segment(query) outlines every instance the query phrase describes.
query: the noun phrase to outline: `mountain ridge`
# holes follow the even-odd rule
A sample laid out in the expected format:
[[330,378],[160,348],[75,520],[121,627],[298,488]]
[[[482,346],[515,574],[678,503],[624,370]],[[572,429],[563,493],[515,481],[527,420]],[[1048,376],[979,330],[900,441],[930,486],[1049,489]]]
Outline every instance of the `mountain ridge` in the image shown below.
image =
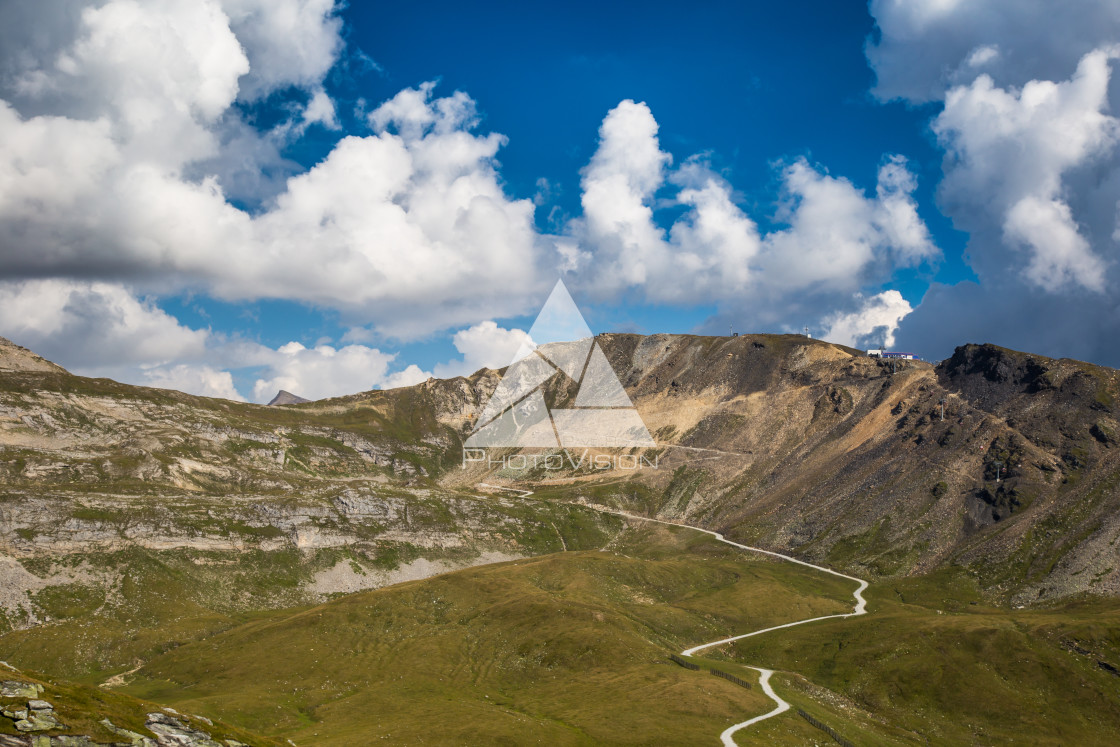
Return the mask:
[[68,373],[60,366],[49,361],[30,350],[16,344],[4,337],[0,337],[0,372],[59,372]]
[[[984,345],[963,345],[937,366],[920,361],[884,361],[847,347],[794,335],[699,336],[603,334],[597,340],[658,444],[659,470],[506,474],[461,462],[463,444],[503,372],[497,369],[391,390],[365,392],[303,404],[298,410],[233,403],[73,376],[47,362],[5,372],[8,424],[0,423],[10,489],[24,491],[69,490],[59,476],[87,485],[85,490],[117,492],[132,480],[178,495],[245,495],[249,500],[226,501],[224,512],[268,500],[307,481],[307,494],[335,494],[343,474],[442,493],[472,491],[479,482],[499,481],[562,493],[570,500],[611,498],[618,507],[725,531],[729,536],[873,575],[907,575],[955,565],[978,568],[992,590],[1020,602],[1084,592],[1120,594],[1120,580],[1109,548],[1119,532],[1111,484],[1120,479],[1117,409],[1120,384],[1116,370]],[[167,441],[165,421],[175,409],[174,421],[196,421],[180,447]],[[51,390],[72,392],[68,412],[50,397],[28,410],[29,399]],[[546,392],[550,407],[570,402],[576,393],[561,381]],[[267,522],[270,512],[254,510],[236,521]],[[91,458],[60,460],[80,442]],[[136,436],[123,440],[113,422],[130,422]],[[0,541],[18,528],[9,521]]]

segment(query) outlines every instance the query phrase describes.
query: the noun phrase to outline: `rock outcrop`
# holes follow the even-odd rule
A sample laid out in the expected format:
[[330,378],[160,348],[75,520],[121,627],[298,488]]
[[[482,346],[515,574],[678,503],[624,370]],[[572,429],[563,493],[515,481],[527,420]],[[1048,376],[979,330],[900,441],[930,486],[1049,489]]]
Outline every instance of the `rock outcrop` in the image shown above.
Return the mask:
[[[21,735],[0,734],[0,747],[106,747],[104,739],[79,734],[63,733],[71,730],[59,718],[52,703],[39,696],[45,691],[42,684],[20,680],[4,680],[0,685],[0,716],[10,720],[12,725]],[[109,718],[100,718],[98,724],[117,739],[111,743],[115,747],[249,747],[245,742],[228,738],[216,739],[206,729],[214,726],[213,722],[200,716],[188,717],[166,708],[165,711],[148,711],[144,717],[145,734],[116,726]],[[19,703],[7,702],[14,699],[21,699]]]

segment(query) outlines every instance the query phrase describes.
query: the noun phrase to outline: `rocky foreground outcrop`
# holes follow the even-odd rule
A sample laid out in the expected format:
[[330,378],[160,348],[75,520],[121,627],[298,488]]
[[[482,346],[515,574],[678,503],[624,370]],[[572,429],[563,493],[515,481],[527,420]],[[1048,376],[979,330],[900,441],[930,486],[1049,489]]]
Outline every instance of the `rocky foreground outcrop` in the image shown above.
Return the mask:
[[[113,741],[107,741],[103,735],[98,737],[64,732],[72,732],[50,701],[44,699],[44,688],[43,684],[20,680],[5,680],[0,683],[0,717],[8,720],[18,735],[0,733],[0,747],[101,747],[108,744],[117,747],[248,747],[247,743],[234,739],[215,739],[204,727],[213,727],[213,722],[199,716],[186,716],[170,709],[149,712],[144,716],[145,734],[119,727],[106,717],[97,721],[104,734],[112,735]],[[92,714],[84,713],[87,722]]]

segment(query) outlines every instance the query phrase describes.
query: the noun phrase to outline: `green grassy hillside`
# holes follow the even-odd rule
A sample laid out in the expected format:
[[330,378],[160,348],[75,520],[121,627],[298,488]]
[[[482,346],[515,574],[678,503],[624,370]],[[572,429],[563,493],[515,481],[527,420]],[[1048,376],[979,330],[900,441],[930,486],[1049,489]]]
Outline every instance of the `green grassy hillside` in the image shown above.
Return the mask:
[[[667,653],[703,641],[795,619],[850,610],[850,583],[786,563],[759,561],[690,531],[643,527],[604,552],[567,553],[468,571],[354,596],[289,615],[273,615],[157,657],[142,669],[128,691],[301,743],[336,744],[380,735],[402,744],[490,742],[516,744],[697,744],[714,738],[725,727],[773,707],[757,688],[746,690],[707,673],[686,671],[668,662]],[[697,661],[755,682],[745,663],[776,668],[779,694],[857,744],[993,744],[1030,736],[1038,744],[1112,744],[1120,735],[1120,693],[1113,665],[1120,660],[1120,604],[1096,601],[1031,611],[993,608],[980,603],[974,580],[961,575],[944,575],[871,587],[868,616],[812,624],[744,641]],[[794,711],[741,733],[740,743],[813,744],[827,737]]]
[[[1071,602],[1035,609],[1011,610],[987,607],[979,599],[973,580],[944,572],[931,577],[872,585],[867,595],[873,614],[851,621],[827,621],[784,631],[779,637],[747,639],[726,648],[727,660],[755,664],[793,674],[777,680],[782,692],[800,692],[804,707],[858,744],[869,743],[855,717],[871,717],[932,744],[1114,745],[1120,741],[1120,604],[1114,600]],[[762,737],[778,724],[758,731]]]
[[348,597],[291,614],[274,614],[205,640],[179,647],[145,664],[127,691],[305,744],[347,744],[386,738],[395,743],[696,744],[749,713],[766,710],[768,701],[757,689],[746,690],[723,679],[698,675],[668,662],[668,654],[696,642],[801,617],[847,611],[850,583],[785,564],[749,558],[692,531],[641,528],[603,551],[563,553],[466,571]]
[[[405,539],[378,539],[379,529],[367,527],[368,537],[344,546],[298,548],[283,545],[269,549],[249,541],[239,549],[208,549],[204,546],[155,549],[126,544],[119,549],[90,550],[54,557],[21,558],[20,572],[42,586],[27,598],[43,624],[18,625],[26,619],[7,619],[0,611],[0,658],[75,681],[95,683],[178,645],[229,629],[270,609],[293,607],[307,603],[307,589],[342,570],[345,579],[375,585],[376,580],[392,581],[396,572],[430,560],[445,563],[448,568],[477,559],[473,545],[418,547]],[[409,526],[415,534],[441,531],[452,537],[469,521],[486,525],[481,541],[535,553],[600,547],[622,526],[619,520],[579,506],[460,496],[442,501],[403,496],[397,499],[409,512]],[[135,515],[124,512],[97,517],[99,524],[123,535]],[[221,509],[199,512],[214,524]],[[169,513],[168,522],[189,518],[191,513]],[[345,529],[361,537],[363,526],[355,523]],[[318,596],[338,596],[344,592],[325,591]],[[415,571],[427,575],[434,571],[421,566]]]

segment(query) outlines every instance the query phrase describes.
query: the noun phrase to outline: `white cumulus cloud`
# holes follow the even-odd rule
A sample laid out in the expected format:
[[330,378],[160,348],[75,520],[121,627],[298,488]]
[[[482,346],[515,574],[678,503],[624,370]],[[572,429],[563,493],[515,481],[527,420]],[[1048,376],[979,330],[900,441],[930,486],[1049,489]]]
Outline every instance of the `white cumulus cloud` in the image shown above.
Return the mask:
[[[741,328],[764,329],[775,323],[800,329],[801,323],[821,325],[841,314],[858,316],[866,304],[861,288],[888,280],[897,268],[932,264],[941,257],[915,202],[916,179],[902,155],[887,156],[881,165],[873,194],[800,158],[780,167],[781,195],[771,221],[778,226],[766,233],[737,202],[731,184],[700,157],[688,158],[677,168],[659,146],[657,123],[647,105],[626,100],[608,113],[600,130],[599,147],[582,174],[584,215],[570,222],[560,250],[576,285],[598,298],[615,298],[628,291],[649,302],[682,304],[717,303],[722,311],[707,327],[717,329],[730,322]],[[684,210],[665,231],[655,213],[663,206]]]
[[790,226],[767,235],[764,240],[762,266],[766,272],[762,280],[768,285],[787,289],[824,288],[854,292],[871,278],[872,273],[889,274],[894,267],[915,265],[940,257],[912,197],[916,184],[903,158],[894,155],[880,168],[875,198],[868,197],[847,179],[830,175],[813,168],[801,158],[783,170],[784,196],[778,216]]
[[866,50],[878,78],[875,93],[882,97],[941,104],[931,126],[945,154],[937,201],[957,229],[968,233],[966,260],[979,279],[951,284],[934,283],[918,306],[902,320],[897,335],[902,346],[923,348],[944,355],[963,341],[987,341],[1049,355],[1072,356],[1120,366],[1120,319],[1117,315],[1118,202],[1120,198],[1120,130],[1113,111],[1120,96],[1120,84],[1113,72],[1120,33],[1120,6],[1110,0],[1073,0],[1060,6],[1040,0],[976,0],[972,2],[873,0],[870,7],[882,34]]
[[188,329],[152,303],[138,299],[125,287],[112,283],[44,279],[0,282],[0,328],[2,334],[52,360],[65,363],[78,374],[115,377],[123,371],[162,365],[185,359],[197,359],[205,354],[208,337],[207,331]]
[[523,330],[502,328],[493,321],[485,321],[454,333],[452,340],[454,346],[463,358],[436,365],[433,372],[437,377],[444,378],[462,375],[468,375],[483,368],[498,369],[509,365],[522,346],[530,341],[528,333]]
[[240,80],[241,95],[248,99],[258,98],[288,86],[311,89],[320,84],[343,50],[342,22],[338,15],[342,5],[334,0],[222,0],[222,6],[230,20],[230,27],[246,51],[250,64],[249,72]]
[[142,379],[144,384],[158,388],[175,390],[202,396],[241,401],[246,400],[235,388],[232,375],[229,371],[218,370],[211,366],[200,364],[178,364],[170,366],[161,366],[142,370]]
[[348,345],[340,348],[324,345],[308,348],[297,342],[291,342],[264,356],[268,361],[270,377],[256,380],[253,387],[253,399],[258,402],[267,402],[281,389],[308,399],[318,399],[356,393],[374,388],[388,389],[422,382],[431,376],[414,365],[395,373],[389,373],[390,364],[394,361],[395,355],[361,345]]
[[1057,80],[1065,77],[1081,57],[1093,49],[1120,41],[1120,7],[1112,0],[1066,0],[1059,5],[1047,0],[871,0],[870,9],[880,32],[877,40],[868,43],[867,56],[878,77],[874,92],[883,99],[901,98],[916,102],[939,101],[952,86],[970,83],[979,72],[987,72],[1008,85],[1020,86],[1031,80]]
[[[725,301],[753,293],[769,296],[815,288],[853,293],[874,274],[890,273],[890,266],[909,266],[936,259],[939,255],[912,197],[916,182],[901,156],[889,157],[880,169],[876,194],[871,198],[845,178],[831,176],[799,158],[781,171],[783,194],[776,218],[789,227],[761,235],[757,223],[736,204],[730,184],[695,157],[671,172],[669,155],[660,150],[657,122],[646,104],[625,101],[606,115],[600,130],[599,146],[582,176],[584,216],[572,222],[568,231],[585,249],[565,248],[565,258],[584,273],[583,284],[604,297],[636,287],[648,301],[678,303]],[[661,202],[688,207],[666,233],[654,218],[660,190],[675,189],[675,195]]]
[[[538,231],[533,200],[507,195],[497,161],[506,137],[481,130],[476,103],[463,91],[438,95],[433,82],[406,89],[373,108],[364,131],[342,138],[317,165],[304,171],[282,159],[283,147],[312,127],[339,128],[339,116],[323,82],[346,48],[335,0],[109,0],[93,3],[45,0],[41,6],[0,9],[0,20],[37,34],[0,32],[0,231],[13,240],[0,242],[3,278],[22,294],[42,277],[55,277],[58,297],[102,297],[96,309],[141,309],[114,339],[143,324],[168,324],[167,346],[184,339],[180,352],[141,352],[123,363],[95,350],[63,356],[63,363],[230,396],[224,374],[248,365],[262,367],[260,393],[285,380],[302,396],[326,396],[399,383],[427,374],[419,369],[394,372],[394,356],[364,344],[376,339],[420,337],[451,328],[461,360],[444,363],[441,372],[505,363],[494,358],[518,337],[490,321],[530,313],[561,270],[591,297],[612,302],[628,294],[650,304],[718,304],[765,322],[785,307],[812,320],[857,308],[862,288],[881,285],[895,267],[935,261],[939,254],[916,210],[914,178],[902,157],[887,157],[870,191],[801,158],[782,166],[777,229],[762,233],[726,177],[697,156],[675,165],[658,141],[658,123],[646,104],[625,100],[604,116],[596,152],[581,174],[582,216],[550,220],[557,237]],[[272,349],[229,341],[179,324],[146,298],[184,290],[231,301],[276,297],[336,311],[352,332],[343,345]],[[266,106],[271,94],[292,89],[301,106],[269,131],[259,131],[243,118],[238,102]],[[1008,237],[1042,230],[1021,222],[1009,224]],[[81,324],[70,317],[55,333],[62,339]],[[660,220],[663,206],[679,213],[673,222]]]
[[[80,374],[240,401],[247,399],[236,389],[232,370],[260,371],[252,390],[252,400],[266,402],[281,388],[311,399],[350,394],[376,387],[389,388],[421,382],[431,376],[414,365],[400,367],[396,355],[363,345],[305,347],[296,341],[275,349],[185,326],[151,301],[136,297],[129,288],[115,283],[46,279],[0,282],[0,329],[4,336]],[[465,344],[467,353],[478,356],[479,351]]]
[[[285,298],[339,309],[356,325],[375,321],[378,331],[405,337],[487,318],[525,313],[538,286],[545,256],[556,256],[535,229],[533,201],[507,198],[496,170],[496,155],[505,137],[471,132],[477,121],[474,102],[462,92],[435,98],[432,83],[402,92],[371,114],[374,135],[344,137],[321,163],[289,180],[270,208],[253,216],[231,204],[217,175],[183,176],[211,158],[220,158],[225,124],[213,122],[234,100],[247,62],[220,9],[211,2],[180,11],[119,0],[85,12],[78,39],[63,56],[70,72],[50,74],[98,83],[97,106],[83,116],[23,115],[9,103],[0,102],[0,229],[20,239],[0,245],[7,276],[55,274],[77,277],[128,277],[136,286],[162,292],[195,288],[224,299]],[[337,124],[331,105],[315,88],[303,123]],[[162,54],[176,58],[176,65],[163,65]]]
[[897,290],[888,290],[865,299],[860,296],[861,306],[853,312],[836,314],[824,320],[825,330],[822,335],[824,340],[861,348],[889,348],[895,345],[895,333],[902,319],[912,311],[912,307]]
[[1028,258],[1023,271],[1029,281],[1051,292],[1072,285],[1099,292],[1104,289],[1104,262],[1081,231],[1066,196],[1069,191],[1065,178],[1071,171],[1110,156],[1120,135],[1120,121],[1107,113],[1111,61],[1117,54],[1114,49],[1092,51],[1080,61],[1072,78],[1062,82],[1033,80],[1019,90],[1000,88],[985,74],[969,85],[954,88],[947,93],[944,109],[932,125],[947,154],[941,196],[947,207],[980,212],[976,220],[999,222],[1006,245],[1027,250]]

